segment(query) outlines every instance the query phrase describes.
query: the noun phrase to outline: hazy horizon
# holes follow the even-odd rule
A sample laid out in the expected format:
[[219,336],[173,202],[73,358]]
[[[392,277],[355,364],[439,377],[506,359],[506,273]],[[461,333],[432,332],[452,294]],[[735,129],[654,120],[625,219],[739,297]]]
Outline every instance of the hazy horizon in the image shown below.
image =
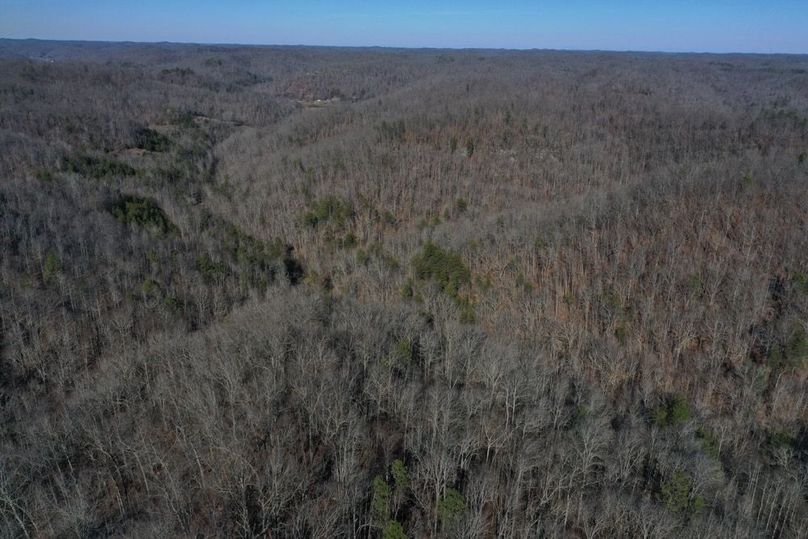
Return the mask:
[[30,37],[11,38],[5,37],[0,37],[0,41],[8,41],[21,42],[29,41],[47,43],[114,45],[162,45],[235,47],[278,48],[364,49],[428,51],[478,51],[517,52],[602,53],[628,54],[703,55],[718,55],[803,56],[808,56],[808,52],[770,52],[724,51],[720,52],[693,50],[677,50],[603,49],[533,47],[529,48],[489,47],[458,47],[375,45],[346,45],[291,43],[250,43],[228,42],[174,41],[169,40],[155,41],[75,39],[57,39]]
[[663,52],[797,54],[808,54],[808,12],[795,0],[777,0],[772,2],[711,0],[703,2],[613,2],[606,6],[593,0],[533,3],[520,0],[505,7],[479,0],[432,3],[421,0],[384,5],[358,0],[347,1],[336,9],[321,0],[259,4],[251,0],[224,3],[209,1],[191,3],[183,0],[168,4],[155,1],[103,3],[95,0],[84,0],[70,3],[59,0],[0,0],[0,8],[6,12],[0,23],[0,38],[115,42],[354,47],[477,49]]

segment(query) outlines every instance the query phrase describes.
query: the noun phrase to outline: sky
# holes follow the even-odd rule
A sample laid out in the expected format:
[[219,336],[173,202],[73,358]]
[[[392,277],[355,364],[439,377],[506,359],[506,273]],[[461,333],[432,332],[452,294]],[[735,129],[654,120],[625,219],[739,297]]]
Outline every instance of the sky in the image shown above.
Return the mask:
[[515,0],[511,1],[455,0],[331,0],[0,0],[0,37],[81,40],[305,45],[547,49],[658,51],[681,52],[755,52],[808,53],[808,0]]

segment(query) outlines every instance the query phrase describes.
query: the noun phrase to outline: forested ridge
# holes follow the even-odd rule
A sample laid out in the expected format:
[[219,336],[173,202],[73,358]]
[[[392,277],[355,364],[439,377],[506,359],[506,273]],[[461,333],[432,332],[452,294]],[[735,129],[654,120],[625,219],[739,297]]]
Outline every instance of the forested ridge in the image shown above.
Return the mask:
[[10,537],[805,537],[808,520],[808,57],[525,51],[368,49],[92,43],[0,40],[0,535]]

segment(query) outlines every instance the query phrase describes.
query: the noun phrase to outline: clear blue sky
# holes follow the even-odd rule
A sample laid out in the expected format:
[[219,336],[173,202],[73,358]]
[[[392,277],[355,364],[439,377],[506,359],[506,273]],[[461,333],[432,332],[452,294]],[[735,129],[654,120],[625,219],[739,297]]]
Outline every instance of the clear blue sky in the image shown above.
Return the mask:
[[537,48],[680,51],[808,53],[808,0],[560,0],[466,1],[313,0],[0,0],[0,37],[21,38],[152,41],[365,46]]

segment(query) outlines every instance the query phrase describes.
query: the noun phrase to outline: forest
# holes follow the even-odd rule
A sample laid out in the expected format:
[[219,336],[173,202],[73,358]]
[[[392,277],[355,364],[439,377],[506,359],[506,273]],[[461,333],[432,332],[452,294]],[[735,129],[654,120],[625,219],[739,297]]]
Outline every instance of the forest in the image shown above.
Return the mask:
[[292,47],[21,41],[0,39],[0,537],[328,537],[385,538],[805,537],[808,532],[808,56]]

